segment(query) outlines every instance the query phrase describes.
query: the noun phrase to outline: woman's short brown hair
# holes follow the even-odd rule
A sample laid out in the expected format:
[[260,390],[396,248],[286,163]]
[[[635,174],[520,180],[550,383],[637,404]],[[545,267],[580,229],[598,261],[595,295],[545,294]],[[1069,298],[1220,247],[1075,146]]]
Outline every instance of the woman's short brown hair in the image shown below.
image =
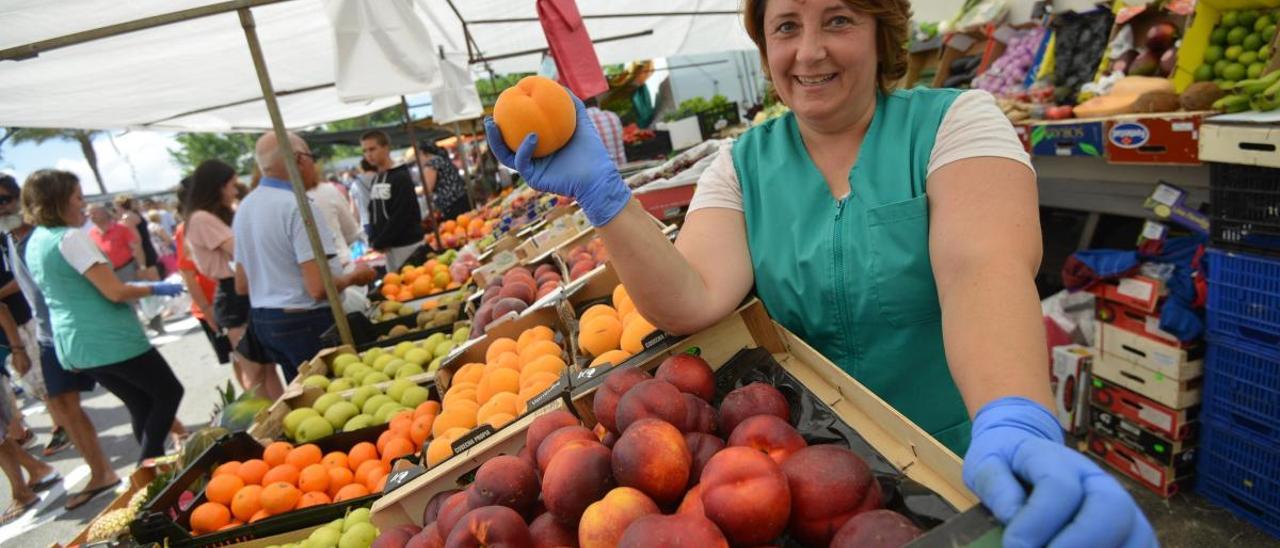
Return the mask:
[[[908,65],[907,45],[910,29],[911,6],[908,0],[844,0],[845,4],[856,11],[873,17],[876,21],[877,70],[878,86],[882,92],[889,93],[906,74]],[[764,16],[767,0],[745,0],[743,11],[743,22],[749,36],[758,48],[764,70],[768,74],[767,52],[764,25]]]
[[66,225],[65,215],[71,199],[80,183],[76,175],[68,171],[49,169],[43,169],[30,174],[23,185],[21,197],[23,215],[27,223],[41,226],[54,227]]

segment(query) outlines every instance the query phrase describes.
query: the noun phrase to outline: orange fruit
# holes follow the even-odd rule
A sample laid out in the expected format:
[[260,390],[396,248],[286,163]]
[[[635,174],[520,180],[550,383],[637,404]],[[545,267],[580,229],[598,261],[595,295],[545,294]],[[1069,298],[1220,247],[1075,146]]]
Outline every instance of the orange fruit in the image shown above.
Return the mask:
[[399,285],[401,282],[401,278],[399,274],[394,272],[390,272],[383,277],[383,282],[384,286],[389,285]]
[[521,333],[517,340],[517,352],[523,351],[526,346],[530,343],[539,340],[553,341],[555,336],[554,331],[546,326],[538,325],[525,330]]
[[440,402],[434,401],[426,401],[416,407],[413,413],[413,418],[418,418],[427,415],[435,415],[439,414],[441,407]]
[[400,435],[408,436],[413,419],[412,412],[407,411],[396,415],[389,423],[389,432],[394,432]]
[[450,290],[456,289],[460,287],[461,287],[461,283],[456,281],[450,281],[445,287],[445,289]]
[[213,472],[212,477],[217,477],[226,474],[236,475],[241,464],[239,461],[229,461],[217,467]]
[[275,483],[282,482],[292,485],[296,485],[300,472],[298,468],[290,464],[282,464],[274,467],[265,474],[262,479],[262,483],[264,486]]
[[372,460],[362,463],[359,469],[355,472],[354,479],[354,483],[367,484],[369,475],[381,472],[389,472],[389,466],[380,460]]
[[519,389],[519,385],[520,373],[513,369],[501,368],[488,374],[477,387],[476,400],[480,405],[485,403],[496,394],[504,392],[517,393]]
[[414,297],[414,295],[411,288],[403,288],[399,294],[397,295],[396,300],[403,302],[412,300]]
[[337,502],[367,496],[370,492],[365,485],[357,483],[352,483],[339,489],[333,498],[333,502]]
[[652,332],[656,331],[656,327],[642,317],[638,316],[628,325],[623,330],[620,342],[621,350],[635,354],[643,350],[643,338]]
[[381,433],[376,441],[376,445],[379,455],[383,453],[387,442],[392,438],[398,435],[390,430],[388,430]]
[[327,490],[329,485],[329,477],[328,470],[325,465],[317,463],[308,466],[301,470],[298,481],[298,486],[304,493],[317,492],[323,492]]
[[459,215],[456,219],[458,225],[469,226],[472,220],[471,216],[465,213]]
[[421,275],[421,271],[413,268],[402,273],[401,278],[401,282],[402,286],[411,286]]
[[225,474],[220,476],[216,476],[210,479],[206,487],[205,492],[206,498],[210,501],[225,505],[229,505],[237,491],[244,487],[244,482],[238,475],[232,474]]
[[517,343],[516,341],[506,337],[501,337],[492,341],[486,350],[485,359],[486,363],[494,361],[497,356],[504,352],[518,352]]
[[412,454],[416,446],[409,437],[395,436],[387,444],[382,454],[382,462],[389,466],[396,459]]
[[548,155],[564,146],[573,135],[576,124],[576,113],[575,104],[564,87],[552,80],[541,76],[529,76],[520,80],[516,85],[505,90],[499,96],[494,107],[493,116],[498,126],[502,128],[502,137],[511,150],[516,150],[529,133],[536,133],[539,139],[532,155],[539,158]]
[[353,472],[357,470],[360,465],[366,461],[371,460],[377,460],[379,457],[376,446],[372,443],[368,442],[361,442],[352,447],[348,454],[348,463],[349,467]]
[[229,509],[222,504],[214,502],[206,502],[195,508],[190,517],[190,524],[193,531],[197,534],[215,531],[228,524],[231,520],[231,513]]
[[260,497],[262,507],[267,513],[275,515],[291,511],[296,507],[302,492],[291,484],[284,482],[274,482],[264,487]]
[[442,223],[440,228],[442,232],[452,232],[457,226],[457,222],[453,220],[449,220]]
[[237,475],[241,478],[246,485],[254,484],[261,485],[263,476],[269,471],[270,467],[266,462],[260,459],[252,459],[244,461],[238,469]]
[[382,491],[385,486],[389,473],[383,473],[375,477],[371,476],[370,480],[366,486],[371,493],[377,493]]
[[545,355],[560,356],[562,351],[560,347],[553,342],[544,340],[538,340],[530,343],[524,350],[519,353],[519,360],[522,366],[528,363],[537,357]]
[[252,523],[256,522],[260,520],[272,516],[265,509],[261,509],[254,514],[251,518],[248,523]]
[[416,279],[413,283],[411,289],[412,292],[415,297],[422,297],[430,294],[434,292],[433,279],[424,276]]
[[263,488],[258,485],[247,485],[237,491],[232,500],[230,508],[236,519],[245,522],[249,522],[256,513],[261,510],[261,505],[260,498]]
[[348,459],[347,454],[341,451],[334,451],[325,455],[321,462],[324,465],[329,468],[346,468],[348,465]]
[[579,347],[593,356],[597,356],[609,351],[618,349],[623,327],[621,323],[616,317],[604,314],[599,314],[580,324],[580,330],[578,340]]
[[263,459],[268,465],[272,467],[284,464],[289,453],[293,449],[293,445],[284,441],[278,441],[272,443],[265,448],[263,455]]
[[390,300],[395,300],[398,296],[401,290],[401,286],[398,284],[389,284],[383,286],[380,291],[384,297]]
[[598,355],[589,365],[589,367],[594,367],[606,363],[610,363],[616,366],[622,364],[627,359],[631,357],[630,353],[620,350],[611,350]]
[[344,468],[328,468],[329,480],[329,486],[326,492],[331,499],[336,496],[337,492],[343,487],[354,481],[354,474],[351,470]]
[[218,530],[221,531],[233,529],[244,525],[244,522],[234,519],[225,525]]
[[440,437],[448,430],[456,428],[462,428],[468,431],[476,425],[475,412],[453,411],[447,409],[437,416],[432,428],[433,436]]
[[300,470],[310,465],[320,463],[322,459],[323,454],[320,448],[313,444],[306,444],[297,447],[290,451],[286,458],[286,463],[292,465]]
[[432,414],[426,414],[414,418],[410,428],[409,435],[411,440],[416,446],[421,447],[431,435],[432,425],[435,419],[436,415]]
[[520,386],[526,384],[528,379],[541,373],[547,373],[558,377],[563,371],[567,365],[559,356],[550,356],[544,355],[533,359],[521,369],[518,381]]
[[330,497],[324,492],[320,491],[311,491],[302,494],[297,504],[296,509],[301,509],[306,507],[330,504],[332,501]]

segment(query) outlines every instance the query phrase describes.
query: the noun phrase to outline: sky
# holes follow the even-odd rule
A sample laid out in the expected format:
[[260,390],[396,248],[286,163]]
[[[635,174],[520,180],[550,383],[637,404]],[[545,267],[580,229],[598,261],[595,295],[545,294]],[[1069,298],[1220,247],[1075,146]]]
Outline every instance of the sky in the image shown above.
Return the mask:
[[[116,130],[94,140],[94,147],[106,188],[110,192],[142,192],[164,190],[175,186],[181,178],[181,169],[170,157],[169,150],[178,148],[173,133]],[[51,141],[38,145],[31,143],[14,146],[7,141],[0,149],[0,171],[14,176],[21,183],[31,172],[45,168],[58,168],[78,174],[85,194],[96,194],[98,190],[89,166],[76,141]]]

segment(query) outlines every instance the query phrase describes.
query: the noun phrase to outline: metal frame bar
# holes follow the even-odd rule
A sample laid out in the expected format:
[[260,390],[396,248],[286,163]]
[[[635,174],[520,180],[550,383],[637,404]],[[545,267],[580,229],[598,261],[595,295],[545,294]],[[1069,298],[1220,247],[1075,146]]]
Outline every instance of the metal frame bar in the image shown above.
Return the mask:
[[[469,63],[475,64],[528,55],[539,54],[548,51],[548,48],[543,47],[489,56],[469,59]],[[654,31],[651,29],[647,30],[591,40],[595,44],[652,35]]]
[[[673,17],[696,16],[740,16],[741,12],[734,10],[712,10],[708,11],[691,11],[657,12],[618,13],[606,14],[581,14],[582,20],[649,17]],[[538,22],[538,17],[516,17],[514,18],[484,19],[476,19],[465,22],[472,25]]]

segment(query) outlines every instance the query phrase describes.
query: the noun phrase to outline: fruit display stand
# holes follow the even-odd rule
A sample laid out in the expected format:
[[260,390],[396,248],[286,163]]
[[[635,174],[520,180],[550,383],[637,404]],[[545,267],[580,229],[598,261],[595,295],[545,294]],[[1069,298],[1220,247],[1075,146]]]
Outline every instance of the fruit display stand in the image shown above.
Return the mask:
[[[613,297],[621,282],[612,264],[606,264],[580,279],[572,282],[566,292],[568,303],[574,314],[576,330],[581,334],[582,328],[580,322],[585,312],[595,305],[602,304],[614,306]],[[667,350],[672,345],[677,343],[681,337],[668,334],[660,330],[655,330],[639,339],[639,348],[624,351],[630,356],[613,366],[646,362],[652,357]],[[590,365],[594,360],[590,353],[583,348],[580,341],[579,346],[578,369],[583,375],[576,375],[570,379],[576,381],[580,378],[590,378],[608,369],[608,365],[595,367]],[[587,370],[595,368],[594,372]]]
[[[323,396],[330,393],[315,387],[305,386],[301,392],[287,393],[256,417],[253,424],[246,432],[257,441],[265,445],[276,440],[286,439],[285,419],[294,410],[312,407]],[[429,391],[429,401],[439,401],[440,397],[434,387],[434,374],[428,374],[413,381],[405,380],[416,386],[421,386]],[[332,393],[338,396],[341,400],[350,402],[360,388],[353,389]],[[352,432],[360,432],[371,429],[385,430],[384,422],[357,429]],[[385,394],[394,380],[386,383],[378,383],[385,386],[373,385],[379,394]],[[335,427],[333,436],[343,431],[339,427]]]
[[[978,500],[962,485],[960,459],[826,359],[769,318],[762,303],[753,299],[720,323],[687,338],[643,363],[616,368],[581,384],[486,439],[466,448],[449,461],[426,471],[403,472],[405,479],[392,489],[394,478],[388,480],[388,491],[373,507],[373,522],[383,529],[402,524],[420,525],[425,508],[436,494],[466,486],[478,466],[499,455],[517,455],[525,441],[527,429],[538,417],[567,408],[587,427],[597,426],[592,404],[598,387],[612,375],[637,368],[652,369],[669,356],[694,349],[714,368],[718,395],[763,375],[795,398],[800,431],[812,427],[808,434],[817,444],[844,441],[865,458],[882,479],[881,486],[915,485],[920,496],[935,500],[936,516],[921,520],[932,526],[975,506]],[[991,520],[977,520],[989,526]]]

